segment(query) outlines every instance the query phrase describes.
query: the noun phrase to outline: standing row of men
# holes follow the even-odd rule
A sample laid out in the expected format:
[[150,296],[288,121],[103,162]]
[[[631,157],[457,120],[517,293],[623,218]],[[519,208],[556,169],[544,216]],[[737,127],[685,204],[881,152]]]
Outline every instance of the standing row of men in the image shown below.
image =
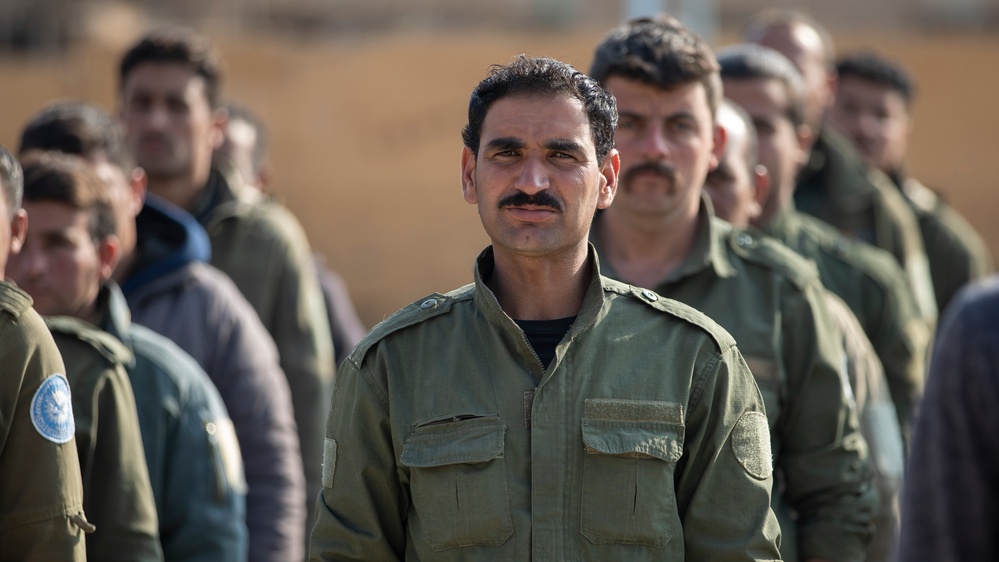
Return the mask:
[[[846,140],[824,123],[831,99],[826,35],[812,20],[791,14],[766,14],[746,28],[746,43],[715,54],[679,22],[666,17],[635,20],[611,31],[597,47],[589,77],[558,61],[523,57],[495,70],[472,92],[461,160],[462,195],[477,209],[491,244],[476,260],[474,285],[418,300],[372,330],[343,363],[335,384],[326,439],[322,495],[310,545],[313,560],[701,559],[892,560],[895,553],[905,441],[921,398],[926,348],[938,308],[918,222],[904,196],[858,158]],[[797,209],[822,214],[831,225]]]
[[[4,284],[14,320],[24,316],[27,302],[45,317],[51,336],[29,343],[38,349],[54,338],[58,351],[19,393],[28,399],[3,410],[36,440],[58,443],[60,455],[75,444],[75,472],[62,467],[55,481],[68,483],[70,493],[57,505],[36,505],[23,493],[23,505],[3,504],[10,521],[2,526],[4,559],[72,559],[71,551],[52,551],[68,544],[92,560],[303,560],[309,507],[318,491],[323,427],[334,365],[329,320],[311,252],[300,225],[284,208],[264,198],[225,164],[212,166],[213,152],[222,145],[226,114],[219,108],[219,60],[204,40],[185,30],[167,30],[147,35],[123,56],[120,69],[121,121],[86,103],[61,103],[46,108],[28,123],[21,137],[20,164],[5,151],[3,184],[10,220],[7,273],[25,292]],[[7,528],[48,519],[51,523],[70,515],[72,525],[58,538],[28,526],[22,536],[8,535]],[[3,457],[18,466],[22,455],[5,447]],[[42,430],[59,420],[59,432]],[[28,489],[52,486],[51,479]]]
[[[716,53],[678,21],[664,17],[635,20],[611,31],[597,47],[589,77],[556,60],[523,57],[483,79],[471,96],[461,162],[462,196],[476,206],[492,244],[477,258],[474,285],[419,300],[375,328],[345,359],[332,393],[332,339],[311,253],[297,221],[226,166],[212,166],[213,151],[224,144],[217,61],[204,40],[180,29],[152,33],[127,52],[120,66],[121,122],[83,103],[51,106],[33,119],[22,134],[23,200],[18,164],[7,156],[3,182],[11,225],[7,274],[31,295],[51,334],[39,329],[23,292],[4,284],[5,321],[19,326],[32,345],[8,352],[24,360],[18,431],[44,449],[68,490],[36,513],[48,530],[21,529],[23,536],[53,536],[43,548],[85,549],[92,560],[301,560],[310,502],[318,518],[311,536],[312,559],[689,559],[890,560],[894,549],[905,440],[922,392],[924,354],[935,313],[956,291],[954,266],[935,267],[922,246],[954,249],[965,232],[953,212],[903,178],[900,156],[879,158],[872,140],[869,161],[899,179],[900,191],[860,160],[824,120],[832,101],[831,42],[819,25],[799,15],[768,14],[746,26],[746,43]],[[862,91],[832,111],[843,130],[872,104]],[[968,257],[968,278],[982,274],[990,264]],[[19,559],[50,555],[25,541]],[[844,63],[841,74],[881,83]]]

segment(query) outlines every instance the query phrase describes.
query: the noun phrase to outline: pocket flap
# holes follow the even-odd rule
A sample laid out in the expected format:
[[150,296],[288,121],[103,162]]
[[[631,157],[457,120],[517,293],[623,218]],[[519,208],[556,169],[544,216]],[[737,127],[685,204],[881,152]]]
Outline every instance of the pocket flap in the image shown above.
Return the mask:
[[640,423],[603,420],[591,420],[583,419],[582,424],[583,440],[587,454],[600,454],[635,457],[650,457],[669,462],[677,462],[682,454],[682,435],[678,426],[660,422],[644,422]]
[[487,425],[473,425],[455,428],[443,426],[437,431],[429,431],[411,435],[405,442],[400,460],[403,465],[414,468],[422,468],[458,464],[484,463],[503,456],[506,425],[489,424]]

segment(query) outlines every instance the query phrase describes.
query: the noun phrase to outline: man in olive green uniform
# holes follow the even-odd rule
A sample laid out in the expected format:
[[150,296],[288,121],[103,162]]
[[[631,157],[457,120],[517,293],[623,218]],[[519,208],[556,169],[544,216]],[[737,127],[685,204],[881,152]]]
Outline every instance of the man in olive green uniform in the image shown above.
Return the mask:
[[798,212],[792,197],[795,187],[795,176],[807,155],[809,130],[804,121],[804,90],[800,74],[786,58],[772,49],[752,44],[739,44],[722,49],[718,54],[725,95],[745,110],[759,129],[757,146],[760,164],[766,168],[769,193],[758,216],[750,220],[752,224],[816,263],[823,284],[845,301],[858,318],[884,367],[900,424],[905,429],[922,394],[925,352],[929,337],[901,268],[884,250],[846,239],[832,227],[811,216]]
[[[93,173],[88,177],[71,173],[85,161],[59,153],[52,153],[33,170],[33,180],[25,183],[24,206],[33,221],[22,252],[11,261],[10,274],[29,294],[39,295],[39,310],[48,315],[80,315],[80,320],[89,321],[126,346],[132,358],[124,364],[136,402],[140,432],[159,522],[159,538],[166,562],[245,562],[247,547],[244,502],[245,487],[239,446],[232,424],[214,384],[192,358],[163,337],[142,326],[131,324],[125,299],[117,285],[106,278],[118,262],[120,244],[115,230],[111,185],[97,180],[98,168],[85,164]],[[60,240],[61,244],[49,244],[48,240]],[[77,299],[88,294],[93,300]],[[75,302],[82,306],[63,306]]]
[[771,48],[787,57],[803,76],[806,95],[804,123],[812,132],[809,158],[799,172],[793,198],[799,210],[819,218],[850,236],[889,251],[904,268],[921,316],[930,324],[935,323],[937,312],[929,266],[917,220],[911,209],[883,173],[865,168],[849,141],[825,123],[826,114],[835,96],[834,48],[829,33],[813,19],[801,13],[784,11],[766,11],[747,24],[743,36],[746,41]]
[[595,209],[608,207],[616,193],[619,158],[613,147],[614,100],[591,79],[557,60],[521,58],[496,70],[472,92],[461,160],[463,197],[477,208],[492,245],[476,261],[475,283],[445,295],[434,294],[411,305],[373,329],[347,358],[336,380],[325,446],[322,494],[310,546],[311,560],[758,560],[778,558],[776,520],[768,505],[772,474],[766,420],[760,395],[733,341],[721,328],[694,310],[644,290],[603,278],[586,234]]
[[716,218],[701,189],[707,172],[715,166],[724,148],[724,131],[715,125],[714,116],[721,94],[717,63],[709,47],[673,18],[635,20],[611,31],[597,47],[591,72],[616,98],[620,117],[615,138],[622,162],[622,183],[617,201],[596,218],[591,235],[608,276],[646,287],[694,307],[716,320],[734,336],[758,383],[766,403],[779,483],[772,494],[782,529],[781,553],[784,559],[854,560],[862,555],[868,537],[871,512],[876,498],[868,472],[868,454],[843,368],[842,335],[829,318],[822,287],[812,265],[778,243],[732,227]]
[[[281,366],[288,378],[306,478],[307,504],[311,505],[319,491],[325,411],[334,371],[330,331],[308,241],[299,223],[288,210],[272,201],[262,200],[256,190],[244,189],[238,178],[211,167],[213,150],[222,142],[225,113],[219,109],[219,59],[205,40],[184,29],[153,31],[133,46],[122,58],[119,70],[120,111],[134,155],[148,176],[148,190],[192,214],[205,228],[211,240],[211,264],[228,274],[255,310],[277,345]],[[302,553],[287,550],[272,560],[294,560]],[[174,103],[180,103],[186,111],[173,111]]]
[[916,214],[928,257],[938,309],[942,312],[959,288],[971,281],[983,278],[993,270],[991,253],[983,240],[966,219],[932,190],[905,173],[904,161],[912,126],[910,110],[915,88],[909,75],[898,65],[875,54],[864,54],[841,58],[837,63],[837,94],[829,115],[830,121],[852,141],[868,165],[887,174]]
[[[857,318],[844,301],[828,290],[826,295],[832,320],[841,328],[846,356],[846,370],[857,406],[862,432],[868,445],[880,500],[873,519],[874,532],[866,552],[866,562],[885,562],[891,560],[898,534],[899,520],[898,506],[904,457],[901,433],[882,365]],[[726,148],[717,168],[708,174],[704,188],[711,198],[719,217],[738,227],[747,227],[759,217],[768,200],[769,178],[766,168],[758,164],[757,153],[773,153],[772,136],[781,136],[772,115],[759,112],[759,107],[753,106],[761,126],[767,133],[760,143],[756,135],[752,118],[727,98],[718,109],[717,121],[726,131]],[[732,71],[734,47],[718,52],[723,75]],[[781,55],[771,51],[787,67],[791,66]],[[766,49],[753,45],[745,47],[751,51]]]
[[42,320],[32,308],[30,296],[3,279],[8,256],[20,250],[27,224],[26,215],[20,207],[22,180],[20,167],[11,154],[0,145],[0,216],[7,221],[0,230],[0,548],[0,560],[25,562],[82,561],[86,559],[84,532],[93,529],[83,514],[83,490],[74,436],[74,424],[70,390],[61,356]]
[[[135,400],[124,366],[131,358],[129,351],[116,339],[90,324],[69,316],[52,316],[45,319],[66,365],[75,423],[75,436],[83,484],[84,507],[88,520],[97,528],[86,540],[87,559],[93,561],[161,561],[163,556],[158,538],[158,523],[155,503],[144,454]],[[36,221],[32,228],[45,229],[46,235],[37,239],[29,236],[23,255],[10,262],[11,276],[25,281],[27,292],[33,295],[36,309],[42,313],[75,310],[74,316],[86,317],[88,309],[92,311],[96,286],[78,292],[61,284],[73,282],[74,278],[53,274],[45,284],[37,283],[24,273],[35,266],[36,253],[31,251],[30,244],[43,244],[54,248],[65,259],[74,260],[81,257],[74,244],[79,233],[49,227]],[[25,190],[34,189],[40,184],[49,189],[60,189],[49,172],[55,157],[47,154],[34,154],[23,159]],[[74,164],[61,170],[75,181],[92,182],[94,191],[100,188],[100,181],[84,161],[63,156],[63,161]],[[111,274],[109,264],[102,273],[94,266],[91,275]]]

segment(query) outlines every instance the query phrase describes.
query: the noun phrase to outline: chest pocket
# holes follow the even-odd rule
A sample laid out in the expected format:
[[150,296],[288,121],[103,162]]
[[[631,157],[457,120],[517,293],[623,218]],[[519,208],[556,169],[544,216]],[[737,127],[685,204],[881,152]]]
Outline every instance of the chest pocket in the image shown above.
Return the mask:
[[506,426],[501,424],[496,416],[459,416],[417,427],[404,444],[400,463],[409,468],[413,511],[410,522],[414,532],[421,532],[423,538],[433,550],[439,551],[457,547],[502,545],[513,533],[507,477],[504,461],[504,442]]
[[593,544],[629,544],[663,549],[678,531],[680,524],[674,485],[675,466],[682,454],[684,430],[680,405],[662,402],[611,400],[586,400],[587,416],[582,419],[582,433],[584,449],[581,518],[581,533]]

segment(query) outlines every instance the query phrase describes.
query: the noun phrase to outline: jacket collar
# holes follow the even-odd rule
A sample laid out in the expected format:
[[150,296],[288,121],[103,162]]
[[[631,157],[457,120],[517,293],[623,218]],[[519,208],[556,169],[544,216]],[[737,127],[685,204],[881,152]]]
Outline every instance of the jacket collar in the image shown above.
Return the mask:
[[[702,194],[697,216],[697,224],[693,244],[684,262],[675,270],[657,284],[657,286],[667,285],[710,268],[720,277],[729,277],[735,275],[736,271],[728,256],[726,245],[726,234],[730,229],[725,222],[715,216],[709,199],[706,194]],[[595,234],[599,220],[599,216],[594,222],[590,237],[591,243],[597,245],[596,250],[600,252],[598,238]],[[617,275],[609,262],[603,268],[606,276],[617,279]]]
[[[490,245],[480,253],[475,262],[474,281],[475,290],[473,299],[476,305],[490,321],[498,325],[510,327],[520,332],[520,329],[501,307],[495,295],[487,284],[494,271],[495,265],[493,249]],[[603,308],[605,299],[599,262],[594,246],[589,243],[587,260],[591,270],[591,277],[575,320],[570,331],[572,336],[588,328],[596,319]]]
[[129,349],[133,348],[130,332],[131,319],[129,307],[121,290],[115,282],[109,280],[103,284],[99,291],[97,301],[97,327],[107,332],[126,345]]

